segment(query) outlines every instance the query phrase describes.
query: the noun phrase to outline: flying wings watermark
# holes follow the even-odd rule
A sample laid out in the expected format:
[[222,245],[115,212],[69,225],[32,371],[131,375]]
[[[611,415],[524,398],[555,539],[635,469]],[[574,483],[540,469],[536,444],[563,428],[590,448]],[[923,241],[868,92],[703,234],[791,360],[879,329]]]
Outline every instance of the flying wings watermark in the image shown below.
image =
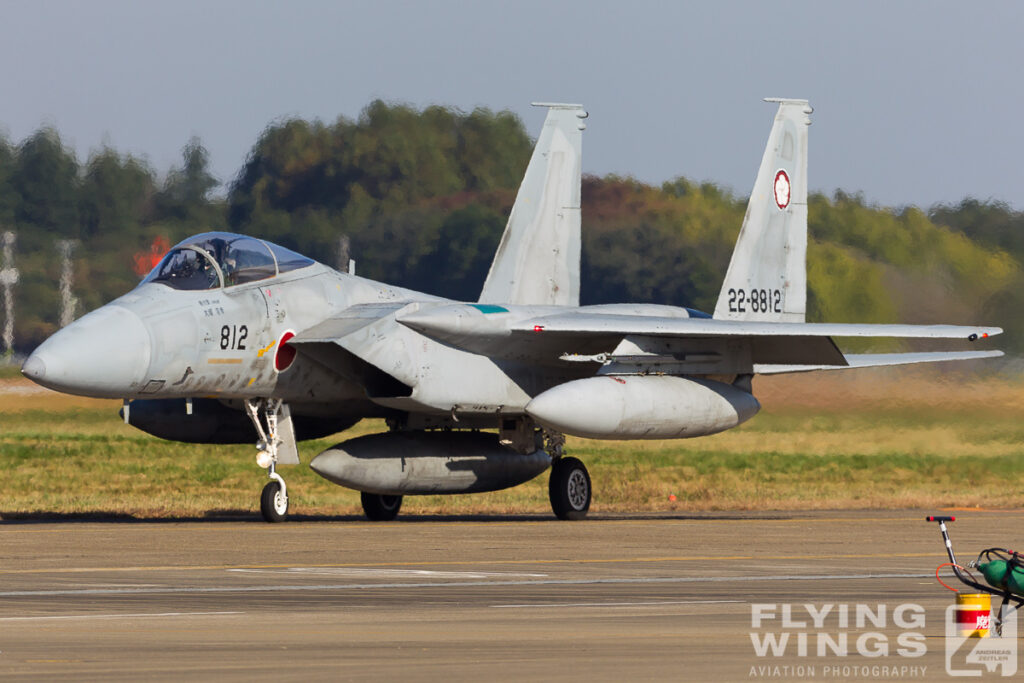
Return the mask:
[[[923,658],[940,641],[945,651],[945,674],[950,677],[1008,677],[1017,674],[1018,656],[1016,611],[1003,616],[1001,636],[980,638],[962,635],[956,605],[951,605],[944,613],[944,639],[936,639],[929,630],[926,608],[916,603],[885,604],[813,603],[756,603],[751,606],[750,643],[756,662],[749,667],[748,678],[824,679],[935,678],[942,674]],[[987,622],[978,627],[988,630]]]

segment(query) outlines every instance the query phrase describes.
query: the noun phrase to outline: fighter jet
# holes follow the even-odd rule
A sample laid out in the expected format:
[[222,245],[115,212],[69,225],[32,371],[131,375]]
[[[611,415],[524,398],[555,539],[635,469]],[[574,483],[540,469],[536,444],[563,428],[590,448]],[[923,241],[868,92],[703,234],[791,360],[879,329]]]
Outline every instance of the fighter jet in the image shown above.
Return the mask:
[[697,437],[730,429],[753,417],[761,407],[752,390],[753,375],[994,357],[999,351],[848,355],[840,351],[832,337],[948,338],[972,341],[1002,332],[997,327],[806,323],[807,141],[811,109],[805,100],[773,99],[778,108],[731,261],[713,315],[683,307],[647,304],[579,305],[581,145],[586,113],[580,104],[542,104],[548,112],[478,302],[456,302],[342,273],[280,246],[249,236],[218,232],[199,234],[176,245],[135,289],[52,335],[27,358],[22,373],[48,388],[79,395],[123,399],[123,420],[163,439],[204,443],[257,442],[257,462],[270,477],[261,495],[261,513],[268,522],[285,520],[290,494],[277,467],[299,463],[296,441],[339,433],[364,418],[384,418],[388,431],[346,440],[316,456],[310,464],[323,478],[361,492],[364,511],[371,520],[393,519],[406,495],[488,492],[518,485],[550,469],[549,494],[554,515],[565,520],[585,517],[591,504],[591,479],[582,461],[564,454],[564,435],[603,439],[667,439]]

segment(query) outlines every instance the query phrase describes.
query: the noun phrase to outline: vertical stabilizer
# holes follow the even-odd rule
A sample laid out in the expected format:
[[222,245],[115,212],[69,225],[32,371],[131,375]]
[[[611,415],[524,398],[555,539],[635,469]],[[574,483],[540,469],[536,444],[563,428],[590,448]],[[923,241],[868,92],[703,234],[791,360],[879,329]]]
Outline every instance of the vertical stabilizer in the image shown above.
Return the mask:
[[806,100],[768,98],[768,102],[778,102],[779,106],[747,208],[742,226],[714,313],[714,318],[751,321],[804,322],[806,310],[807,186],[807,141],[812,109]]
[[480,303],[534,305],[579,305],[579,292],[581,239],[580,231],[581,151],[583,120],[588,115],[579,104],[533,103],[548,108],[548,113],[518,193],[506,227],[480,296]]

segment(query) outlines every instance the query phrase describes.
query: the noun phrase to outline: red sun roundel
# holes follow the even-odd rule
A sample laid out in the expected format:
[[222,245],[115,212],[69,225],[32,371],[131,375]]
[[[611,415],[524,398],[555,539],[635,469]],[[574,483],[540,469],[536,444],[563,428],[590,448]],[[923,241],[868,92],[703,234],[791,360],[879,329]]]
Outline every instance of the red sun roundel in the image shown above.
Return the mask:
[[790,202],[791,190],[790,180],[785,170],[779,170],[775,176],[774,187],[774,196],[776,204],[780,210],[787,208]]

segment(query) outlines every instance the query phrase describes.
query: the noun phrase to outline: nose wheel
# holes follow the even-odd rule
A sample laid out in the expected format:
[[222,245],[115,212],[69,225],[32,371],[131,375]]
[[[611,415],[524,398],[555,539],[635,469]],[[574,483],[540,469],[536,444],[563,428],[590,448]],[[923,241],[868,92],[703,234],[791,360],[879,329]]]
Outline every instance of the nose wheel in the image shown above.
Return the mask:
[[260,509],[263,519],[268,522],[282,522],[287,518],[288,502],[287,488],[284,479],[275,471],[278,464],[298,464],[298,459],[294,433],[288,408],[280,399],[247,399],[245,403],[246,411],[259,437],[257,463],[261,467],[266,468],[270,481],[263,488],[260,499]]
[[262,491],[260,508],[263,519],[272,523],[281,522],[286,519],[288,508],[288,499],[285,485],[279,475],[273,474],[278,478],[267,483]]

